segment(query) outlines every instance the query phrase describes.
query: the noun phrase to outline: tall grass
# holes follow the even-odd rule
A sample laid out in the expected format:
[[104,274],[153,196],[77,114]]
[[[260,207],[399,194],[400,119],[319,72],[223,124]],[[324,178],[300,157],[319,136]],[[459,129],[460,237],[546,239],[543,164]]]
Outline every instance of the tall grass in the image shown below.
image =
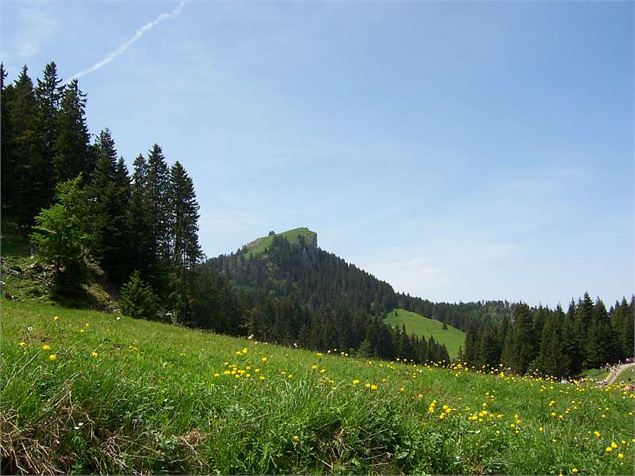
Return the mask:
[[465,371],[350,358],[335,352],[323,355],[102,313],[2,301],[1,443],[3,472],[44,473],[266,473],[398,473],[611,474],[633,474],[633,394],[615,387],[603,388]]

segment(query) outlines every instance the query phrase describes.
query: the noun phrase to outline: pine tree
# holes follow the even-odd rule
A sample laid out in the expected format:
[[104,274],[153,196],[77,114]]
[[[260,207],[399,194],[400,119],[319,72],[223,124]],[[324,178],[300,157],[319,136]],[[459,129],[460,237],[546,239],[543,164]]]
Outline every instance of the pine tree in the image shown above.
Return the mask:
[[88,239],[85,230],[85,224],[87,201],[86,194],[79,184],[83,178],[79,177],[57,185],[57,202],[49,208],[44,210],[35,218],[36,226],[31,236],[34,243],[39,250],[41,258],[55,266],[57,287],[63,290],[68,290],[74,287],[80,280],[83,274],[84,264],[83,258]]
[[587,338],[585,344],[585,349],[587,364],[590,368],[598,367],[616,361],[618,357],[617,349],[615,345],[617,340],[611,327],[609,317],[603,302],[598,298],[593,308],[592,315],[592,321],[587,333]]
[[505,349],[503,353],[505,359],[504,363],[517,373],[523,374],[529,369],[530,365],[536,357],[537,346],[535,338],[533,333],[534,329],[534,325],[530,309],[526,304],[517,304],[514,308],[513,312],[514,316],[514,322],[507,340],[505,344]]
[[157,319],[157,298],[150,285],[144,282],[141,278],[139,272],[135,272],[131,276],[129,281],[122,286],[120,294],[121,296],[120,301],[122,314],[130,317],[152,320]]
[[542,331],[539,359],[539,366],[541,371],[546,374],[557,377],[569,376],[570,368],[569,356],[563,351],[564,347],[563,338],[563,327],[565,324],[565,315],[559,307],[555,312],[551,312],[547,314]]
[[130,255],[129,259],[132,268],[138,270],[143,278],[150,279],[154,274],[156,259],[153,251],[152,230],[149,205],[146,199],[147,171],[147,163],[143,155],[139,155],[134,162],[134,168],[132,178],[130,203],[128,209],[128,220],[130,228],[130,245],[129,249]]
[[42,154],[42,131],[39,110],[32,83],[25,65],[14,86],[13,97],[8,105],[12,135],[10,142],[13,154],[6,165],[3,160],[2,168],[3,178],[5,171],[12,182],[9,186],[8,192],[11,198],[11,203],[17,223],[23,227],[29,227],[33,222],[34,217],[47,202],[45,189],[46,179],[46,170]]
[[53,168],[56,182],[65,181],[82,173],[88,181],[92,175],[94,165],[89,148],[89,132],[86,124],[85,111],[86,100],[84,95],[79,89],[77,80],[72,80],[66,87],[62,94],[60,110],[58,115],[57,136],[54,142]]
[[90,187],[91,202],[92,252],[110,279],[116,284],[121,284],[128,278],[133,269],[129,260],[131,233],[128,209],[130,201],[130,184],[127,170],[122,159],[117,160],[117,151],[109,129],[101,132],[95,145],[96,165]]
[[2,62],[0,64],[0,126],[0,141],[1,145],[0,149],[1,183],[1,194],[3,208],[10,209],[15,203],[15,192],[17,172],[17,163],[14,151],[14,136],[15,132],[12,126],[13,121],[10,112],[12,102],[14,98],[15,89],[13,85],[6,85],[7,73]]
[[49,203],[54,193],[54,145],[58,135],[60,104],[64,89],[62,81],[58,76],[55,62],[51,62],[45,67],[42,81],[38,79],[35,91],[41,117],[42,133],[42,152],[45,169],[46,182],[44,185],[46,198]]
[[159,145],[155,144],[149,152],[147,163],[145,178],[145,189],[144,198],[147,205],[148,215],[150,222],[150,234],[152,250],[154,255],[158,261],[165,265],[169,262],[171,241],[170,234],[170,230],[169,173],[165,158]]
[[192,180],[178,161],[170,168],[170,190],[169,194],[170,204],[170,219],[172,242],[172,259],[176,267],[188,269],[195,265],[201,257],[201,251],[198,239],[198,227],[199,209]]

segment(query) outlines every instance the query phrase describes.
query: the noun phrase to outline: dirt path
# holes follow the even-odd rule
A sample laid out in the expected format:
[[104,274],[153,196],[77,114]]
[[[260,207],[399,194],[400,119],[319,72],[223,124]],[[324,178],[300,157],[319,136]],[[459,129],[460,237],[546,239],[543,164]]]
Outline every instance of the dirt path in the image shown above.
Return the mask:
[[610,372],[608,376],[605,380],[607,385],[608,384],[612,384],[622,372],[630,368],[635,366],[635,363],[626,363],[628,364],[623,364],[619,366]]

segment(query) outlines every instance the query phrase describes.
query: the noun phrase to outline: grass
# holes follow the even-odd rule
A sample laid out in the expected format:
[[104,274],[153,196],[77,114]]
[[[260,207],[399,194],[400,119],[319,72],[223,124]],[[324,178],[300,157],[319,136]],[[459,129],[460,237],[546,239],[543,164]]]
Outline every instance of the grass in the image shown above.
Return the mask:
[[594,379],[599,381],[603,380],[608,377],[608,372],[606,369],[602,368],[596,368],[592,369],[587,369],[583,371],[580,375],[583,377]]
[[618,383],[631,384],[635,383],[635,368],[633,367],[632,367],[625,370],[616,378],[615,383]]
[[[308,243],[313,243],[317,245],[317,234],[305,227],[301,227],[276,234],[275,236],[279,236],[285,238],[291,243],[297,242],[299,237],[303,236]],[[265,236],[257,239],[247,245],[247,256],[251,256],[260,254],[267,250],[273,241],[274,236]]]
[[615,386],[600,389],[588,384],[562,384],[546,380],[465,371],[460,365],[447,369],[370,360],[292,349],[92,311],[72,310],[39,304],[2,301],[2,369],[0,380],[2,473],[209,473],[234,474],[313,473],[572,474],[632,474],[635,443],[633,439],[633,395]]
[[385,319],[385,323],[395,326],[405,326],[408,333],[427,338],[433,336],[435,340],[445,345],[451,358],[454,359],[458,356],[459,348],[464,347],[465,339],[465,333],[458,329],[448,325],[446,330],[442,329],[443,323],[437,320],[427,318],[417,313],[402,309],[397,309],[389,312]]

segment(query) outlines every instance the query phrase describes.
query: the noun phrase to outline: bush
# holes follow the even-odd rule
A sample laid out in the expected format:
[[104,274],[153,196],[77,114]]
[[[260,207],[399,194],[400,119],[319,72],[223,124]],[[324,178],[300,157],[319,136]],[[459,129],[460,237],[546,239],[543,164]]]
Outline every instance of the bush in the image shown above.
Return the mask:
[[121,287],[121,297],[120,301],[122,313],[130,317],[137,318],[141,318],[151,320],[155,320],[157,315],[157,307],[158,300],[151,286],[142,280],[138,271],[135,271],[131,276],[129,281]]

